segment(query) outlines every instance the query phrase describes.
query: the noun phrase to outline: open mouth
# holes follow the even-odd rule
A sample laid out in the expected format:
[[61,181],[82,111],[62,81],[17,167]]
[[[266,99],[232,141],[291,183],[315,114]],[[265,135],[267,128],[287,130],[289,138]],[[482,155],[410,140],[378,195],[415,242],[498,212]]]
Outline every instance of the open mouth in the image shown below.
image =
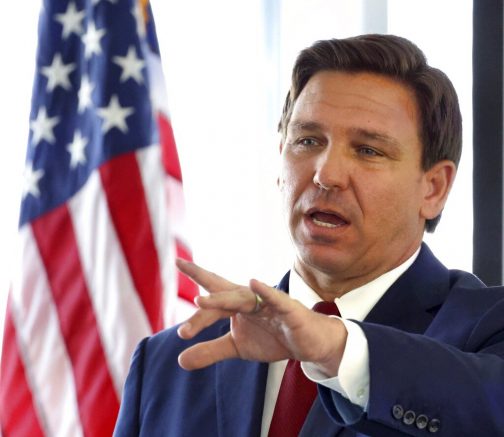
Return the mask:
[[335,213],[331,212],[327,212],[316,210],[308,213],[308,214],[314,224],[321,227],[330,228],[337,228],[349,224],[349,222],[339,215]]

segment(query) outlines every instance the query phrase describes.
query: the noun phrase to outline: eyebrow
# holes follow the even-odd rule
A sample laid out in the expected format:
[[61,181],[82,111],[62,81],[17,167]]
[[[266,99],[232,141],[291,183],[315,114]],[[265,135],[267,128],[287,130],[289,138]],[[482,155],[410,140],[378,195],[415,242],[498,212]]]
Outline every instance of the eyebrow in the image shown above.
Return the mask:
[[352,128],[349,130],[353,133],[363,137],[370,140],[374,140],[387,143],[392,145],[396,147],[400,147],[400,143],[393,137],[381,132],[375,131],[359,128]]
[[[378,141],[386,143],[396,147],[400,147],[400,143],[393,137],[382,132],[360,128],[350,128],[349,131],[354,134],[358,135],[366,139]],[[292,129],[294,131],[315,131],[324,130],[324,126],[318,122],[308,121],[304,121],[301,120],[297,121],[291,121],[288,126],[288,130]]]
[[287,130],[292,130],[290,129],[297,131],[301,130],[301,131],[305,130],[312,131],[319,130],[323,130],[323,125],[317,122],[307,121],[303,121],[299,120],[301,121],[290,121],[287,127]]

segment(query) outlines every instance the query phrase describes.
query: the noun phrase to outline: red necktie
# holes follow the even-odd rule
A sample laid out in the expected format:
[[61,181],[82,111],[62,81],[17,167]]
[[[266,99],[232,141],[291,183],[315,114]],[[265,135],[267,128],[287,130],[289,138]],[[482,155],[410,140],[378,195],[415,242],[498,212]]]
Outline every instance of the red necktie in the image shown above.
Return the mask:
[[[289,359],[281,384],[279,393],[269,430],[268,437],[294,437],[298,435],[315,398],[317,394],[317,388],[315,383],[306,378],[301,368],[300,361]],[[340,312],[334,302],[323,302],[316,303],[312,310],[329,315],[335,315],[340,316]]]

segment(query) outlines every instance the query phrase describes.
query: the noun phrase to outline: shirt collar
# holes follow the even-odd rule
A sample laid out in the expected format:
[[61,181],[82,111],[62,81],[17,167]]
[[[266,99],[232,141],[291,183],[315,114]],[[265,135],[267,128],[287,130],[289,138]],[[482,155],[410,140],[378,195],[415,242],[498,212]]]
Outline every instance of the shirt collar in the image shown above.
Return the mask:
[[[416,259],[420,251],[419,247],[416,252],[402,264],[364,285],[346,293],[342,297],[334,299],[343,318],[362,321],[394,282],[411,266]],[[293,267],[289,279],[289,296],[299,301],[308,308],[312,308],[315,304],[321,300],[317,293],[309,286],[308,286]]]

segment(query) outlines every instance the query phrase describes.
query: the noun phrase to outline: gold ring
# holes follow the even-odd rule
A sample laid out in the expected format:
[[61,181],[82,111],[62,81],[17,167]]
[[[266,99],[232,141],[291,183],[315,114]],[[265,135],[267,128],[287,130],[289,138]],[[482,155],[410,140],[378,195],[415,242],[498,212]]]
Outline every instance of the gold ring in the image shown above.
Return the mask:
[[255,306],[252,312],[252,313],[256,313],[260,311],[262,307],[263,301],[263,299],[257,294],[255,294]]

